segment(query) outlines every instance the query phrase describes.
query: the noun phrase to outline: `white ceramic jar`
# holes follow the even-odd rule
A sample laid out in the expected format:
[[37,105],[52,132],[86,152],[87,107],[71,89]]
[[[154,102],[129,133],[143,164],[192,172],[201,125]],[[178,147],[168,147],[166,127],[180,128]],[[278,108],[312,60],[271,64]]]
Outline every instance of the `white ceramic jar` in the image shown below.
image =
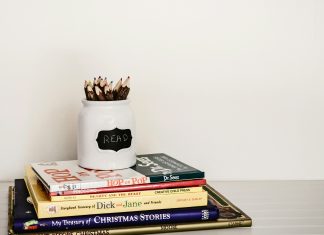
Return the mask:
[[82,100],[83,107],[79,114],[78,127],[78,138],[77,142],[78,148],[78,161],[80,166],[86,168],[100,170],[110,170],[126,168],[133,166],[136,162],[135,143],[135,123],[134,116],[129,104],[129,100],[105,101],[92,101]]

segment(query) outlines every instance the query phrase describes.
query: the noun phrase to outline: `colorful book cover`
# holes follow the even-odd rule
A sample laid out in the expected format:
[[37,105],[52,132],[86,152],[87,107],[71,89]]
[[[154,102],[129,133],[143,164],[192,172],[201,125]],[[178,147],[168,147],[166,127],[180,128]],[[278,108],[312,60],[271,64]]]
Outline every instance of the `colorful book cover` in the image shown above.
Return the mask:
[[68,201],[54,202],[50,201],[50,198],[43,186],[37,178],[35,174],[29,174],[31,170],[27,168],[27,173],[25,180],[27,187],[32,199],[38,218],[52,218],[68,216],[74,216],[95,214],[99,214],[123,212],[140,211],[164,209],[171,208],[194,207],[207,205],[207,192],[202,189],[200,192],[184,193],[177,193],[175,194],[171,193],[149,196],[140,196],[112,198],[102,198],[90,200]]
[[[252,226],[252,219],[241,210],[233,204],[226,198],[209,185],[207,185],[203,188],[209,193],[209,199],[212,200],[219,210],[219,215],[218,219],[209,221],[174,223],[168,223],[149,225],[127,226],[111,228],[110,227],[93,229],[71,230],[66,230],[47,232],[33,232],[34,235],[78,235],[82,234],[105,235],[109,234],[112,235],[123,235],[156,233],[169,232],[191,231],[198,230],[228,228],[239,227],[248,227]],[[9,198],[9,223],[8,227],[9,231],[9,235],[19,235],[13,231],[13,222],[15,210],[13,206],[13,191],[11,188]]]
[[198,207],[188,208],[172,209],[148,211],[133,212],[91,215],[72,217],[55,218],[45,219],[38,219],[32,204],[28,202],[29,193],[25,184],[24,180],[15,180],[14,195],[15,199],[14,211],[13,230],[17,233],[29,232],[62,230],[81,229],[101,228],[125,226],[145,225],[167,223],[174,223],[215,220],[218,216],[218,209],[211,199],[206,207]]
[[72,190],[57,192],[49,192],[47,193],[51,196],[72,196],[77,195],[92,194],[118,192],[144,191],[147,190],[156,190],[174,188],[197,187],[203,186],[206,185],[206,179],[196,179],[194,180],[189,180],[177,181],[169,182],[157,183],[153,183],[137,185],[132,185],[113,187],[96,188],[90,189]]
[[57,192],[71,190],[75,190],[95,188],[113,187],[127,185],[146,184],[150,183],[163,182],[177,181],[195,179],[200,179],[204,178],[204,173],[163,153],[138,155],[136,165],[130,168],[111,171],[99,171],[86,169],[79,167],[76,160],[33,163],[31,166],[39,178],[49,191],[50,192]]

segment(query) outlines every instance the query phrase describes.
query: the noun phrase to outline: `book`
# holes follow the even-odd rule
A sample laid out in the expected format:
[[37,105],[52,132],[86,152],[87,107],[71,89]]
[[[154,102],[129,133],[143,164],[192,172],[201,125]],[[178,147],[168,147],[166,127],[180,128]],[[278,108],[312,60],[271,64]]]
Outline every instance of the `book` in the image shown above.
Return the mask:
[[51,202],[49,196],[41,183],[37,178],[35,174],[29,174],[30,169],[26,169],[27,174],[25,178],[26,185],[32,199],[38,218],[49,218],[84,215],[95,214],[115,213],[120,212],[142,211],[151,210],[166,209],[188,207],[207,206],[207,192],[203,190],[199,192],[170,194],[164,194],[149,196],[136,196],[125,198],[107,198],[88,200],[71,201]]
[[79,167],[76,160],[32,163],[31,166],[40,180],[50,192],[58,192],[70,190],[75,190],[95,188],[114,187],[126,185],[131,185],[176,181],[195,179],[200,179],[204,178],[204,172],[196,169],[163,153],[138,155],[136,165],[130,168],[111,171],[104,171],[92,170]]
[[196,179],[194,180],[172,181],[174,182],[153,183],[136,185],[132,185],[113,187],[96,188],[86,189],[76,190],[72,190],[57,192],[49,192],[47,193],[51,196],[71,196],[76,195],[91,194],[117,192],[143,191],[146,190],[155,190],[172,188],[176,188],[193,187],[202,186],[206,184],[206,179]]
[[15,182],[13,195],[15,199],[13,217],[13,230],[17,233],[29,232],[50,231],[61,230],[84,229],[126,226],[157,224],[166,223],[176,223],[214,220],[218,218],[218,209],[211,199],[208,205],[204,207],[183,208],[177,209],[171,209],[147,211],[132,212],[95,215],[91,215],[72,217],[55,218],[45,219],[38,219],[32,204],[28,202],[29,193],[23,179],[17,179]]
[[190,193],[202,192],[203,191],[202,187],[189,187],[185,188],[174,188],[155,190],[136,191],[122,192],[101,193],[93,194],[72,195],[66,196],[50,196],[50,202],[71,201],[91,200],[98,199],[122,198],[136,197],[140,197],[149,196],[177,194]]
[[[210,198],[217,206],[219,210],[219,218],[212,221],[191,222],[177,223],[170,223],[141,226],[128,226],[112,228],[83,229],[81,230],[66,230],[47,232],[33,232],[34,235],[79,235],[83,234],[102,235],[119,235],[144,234],[151,233],[174,232],[198,230],[243,227],[248,227],[252,226],[252,219],[241,210],[230,202],[228,199],[214,189],[213,187],[207,185],[203,188],[208,192]],[[8,231],[9,235],[19,235],[13,231],[13,215],[14,211],[13,206],[13,194],[11,188],[9,198],[9,210]],[[24,233],[27,235],[31,233]],[[23,233],[19,234],[23,235]]]

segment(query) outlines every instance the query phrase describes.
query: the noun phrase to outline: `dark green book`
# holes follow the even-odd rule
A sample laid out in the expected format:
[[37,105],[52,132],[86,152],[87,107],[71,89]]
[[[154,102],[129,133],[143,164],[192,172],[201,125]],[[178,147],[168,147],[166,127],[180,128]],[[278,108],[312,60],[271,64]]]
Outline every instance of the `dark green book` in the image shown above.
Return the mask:
[[169,156],[163,153],[158,153],[154,154],[137,155],[137,161],[136,165],[131,168],[136,171],[150,178],[150,182],[154,183],[155,182],[163,182],[184,180],[195,179],[199,179],[204,178],[204,172],[201,171]]
[[32,163],[31,166],[37,176],[50,193],[57,192],[63,192],[71,190],[80,190],[100,188],[115,187],[130,185],[136,185],[153,183],[179,181],[204,178],[204,172],[196,169],[163,153],[137,155],[137,161],[135,166],[125,169],[110,171],[102,171],[85,169],[78,166],[77,160],[46,162]]

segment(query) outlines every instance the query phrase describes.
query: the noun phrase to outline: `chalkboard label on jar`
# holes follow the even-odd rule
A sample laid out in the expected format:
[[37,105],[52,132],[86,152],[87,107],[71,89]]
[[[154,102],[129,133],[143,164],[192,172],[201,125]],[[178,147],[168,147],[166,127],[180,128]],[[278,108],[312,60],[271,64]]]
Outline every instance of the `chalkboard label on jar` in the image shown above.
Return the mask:
[[97,141],[99,149],[104,150],[113,150],[117,152],[121,149],[128,148],[131,146],[132,137],[130,129],[122,129],[116,128],[112,130],[105,130],[99,131],[96,141]]

